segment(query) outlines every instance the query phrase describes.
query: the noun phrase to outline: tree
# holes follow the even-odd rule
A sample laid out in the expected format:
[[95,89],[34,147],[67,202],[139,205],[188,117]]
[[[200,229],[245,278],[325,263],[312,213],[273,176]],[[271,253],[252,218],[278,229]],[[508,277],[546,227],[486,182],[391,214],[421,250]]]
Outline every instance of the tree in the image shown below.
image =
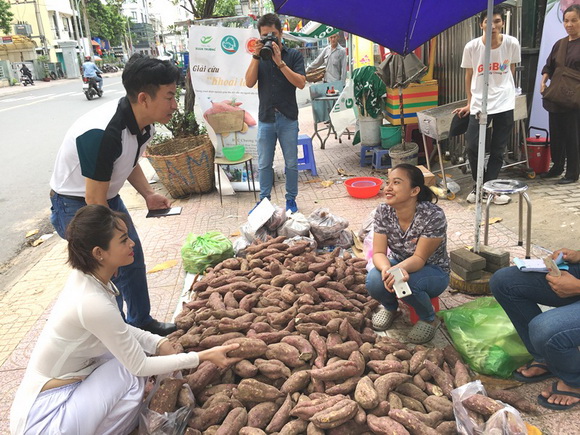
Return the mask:
[[108,40],[113,45],[120,45],[126,32],[127,23],[125,18],[121,13],[121,9],[122,1],[114,1],[109,0],[105,5],[99,0],[86,0],[87,11],[89,24],[92,36],[97,36]]
[[10,3],[4,0],[0,0],[0,29],[6,34],[11,34],[11,30],[10,25],[13,18],[13,14],[10,10]]

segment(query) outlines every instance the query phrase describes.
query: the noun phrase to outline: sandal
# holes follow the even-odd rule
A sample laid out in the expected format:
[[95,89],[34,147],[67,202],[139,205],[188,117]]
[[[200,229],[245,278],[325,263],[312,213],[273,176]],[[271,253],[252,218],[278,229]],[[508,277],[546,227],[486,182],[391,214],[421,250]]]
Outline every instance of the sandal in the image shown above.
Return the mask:
[[526,376],[516,370],[514,371],[512,375],[514,379],[520,382],[526,383],[530,383],[539,382],[554,376],[548,368],[546,364],[542,363],[528,363],[523,370],[535,367],[544,369],[546,372],[539,375],[533,376]]
[[[548,399],[541,394],[538,397],[538,403],[543,407],[555,410],[565,410],[570,409],[580,403],[580,401],[568,405],[564,405],[552,403],[548,402]],[[567,396],[576,398],[580,398],[580,394],[578,393],[571,392],[559,390],[557,387],[558,385],[558,381],[555,381],[552,385],[552,387],[550,396],[554,395],[554,394]]]
[[372,316],[372,323],[373,329],[379,331],[383,331],[388,329],[392,324],[397,315],[397,311],[390,311],[383,307],[380,307],[378,311],[375,312]]
[[434,324],[429,323],[422,320],[419,320],[413,327],[407,337],[410,342],[416,344],[422,344],[428,342],[432,340],[435,334],[437,329],[440,325],[440,321],[436,318]]

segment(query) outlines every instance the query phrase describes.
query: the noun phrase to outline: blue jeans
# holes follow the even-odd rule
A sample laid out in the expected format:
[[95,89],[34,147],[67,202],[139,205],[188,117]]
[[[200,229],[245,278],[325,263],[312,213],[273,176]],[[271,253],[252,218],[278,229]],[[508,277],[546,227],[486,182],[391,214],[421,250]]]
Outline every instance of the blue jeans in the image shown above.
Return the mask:
[[[514,124],[514,110],[488,115],[488,125],[493,119],[493,126],[491,136],[491,141],[489,147],[489,159],[484,174],[484,182],[497,179],[503,164],[503,159],[507,146],[508,140]],[[476,181],[477,177],[477,167],[479,140],[479,122],[474,115],[470,115],[468,127],[465,135],[467,154],[471,170],[473,180]]]
[[[447,287],[449,283],[449,274],[437,266],[427,264],[423,268],[416,272],[410,273],[408,283],[413,295],[405,297],[403,301],[413,307],[420,320],[431,322],[435,319],[435,312],[430,299],[439,296]],[[392,293],[387,290],[381,277],[381,273],[378,269],[374,268],[367,274],[366,283],[367,291],[372,298],[378,300],[388,311],[396,311],[398,307],[398,300],[395,293]],[[390,260],[393,267],[398,263],[394,260]]]
[[297,120],[291,120],[276,110],[274,123],[259,122],[258,129],[258,157],[260,192],[260,199],[266,198],[270,198],[274,177],[273,164],[277,139],[279,141],[285,161],[286,191],[286,200],[295,200],[298,194],[297,144],[299,128]]
[[[565,298],[560,298],[550,287],[543,273],[521,272],[515,266],[496,271],[490,281],[490,287],[494,296],[506,312],[527,349],[537,362],[546,363],[553,374],[572,387],[580,387],[580,296]],[[571,264],[569,272],[577,278],[580,278],[580,264]],[[557,308],[542,312],[538,304]]]
[[[107,201],[109,206],[113,210],[125,213],[129,218],[131,224],[128,229],[128,234],[135,244],[133,248],[134,254],[134,261],[131,265],[120,267],[117,277],[112,279],[122,295],[116,299],[120,309],[123,312],[123,299],[127,305],[127,322],[134,326],[139,327],[145,326],[153,320],[150,314],[150,302],[147,283],[144,256],[140,240],[126,208],[121,198],[117,196]],[[65,238],[66,228],[78,210],[86,205],[86,201],[66,198],[56,193],[51,198],[52,207],[51,222],[60,237]]]

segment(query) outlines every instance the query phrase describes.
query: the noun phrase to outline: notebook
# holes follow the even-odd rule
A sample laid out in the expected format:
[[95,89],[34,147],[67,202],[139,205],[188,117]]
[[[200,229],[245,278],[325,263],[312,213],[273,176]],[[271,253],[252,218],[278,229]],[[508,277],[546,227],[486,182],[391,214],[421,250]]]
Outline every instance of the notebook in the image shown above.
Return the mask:
[[[533,272],[548,273],[549,271],[545,264],[543,259],[526,259],[514,258],[514,263],[516,267],[523,272]],[[563,255],[562,253],[554,260],[560,270],[568,270],[570,266],[568,266],[563,259]]]

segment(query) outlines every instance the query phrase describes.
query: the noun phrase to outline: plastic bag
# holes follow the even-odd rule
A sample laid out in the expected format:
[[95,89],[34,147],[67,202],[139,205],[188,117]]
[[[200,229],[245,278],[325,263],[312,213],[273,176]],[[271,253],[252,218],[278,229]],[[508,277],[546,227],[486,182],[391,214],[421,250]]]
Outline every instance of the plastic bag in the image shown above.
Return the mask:
[[310,247],[314,250],[317,248],[317,244],[315,240],[312,238],[304,236],[294,236],[294,237],[286,239],[282,242],[288,244],[289,246],[293,246],[297,243],[304,241],[308,242]]
[[509,378],[515,369],[532,360],[532,356],[528,352],[507,315],[496,300],[491,297],[483,297],[452,309],[439,312],[438,315],[444,319],[446,328],[451,336],[454,346],[473,370],[480,373],[505,378]]
[[363,223],[360,231],[358,232],[358,236],[360,240],[365,240],[369,233],[373,232],[374,230],[374,224],[376,212],[376,207],[367,217]]
[[[170,376],[167,374],[157,376],[154,386],[141,406],[139,417],[139,435],[182,435],[187,428],[187,424],[192,414],[193,409],[189,406],[184,406],[178,409],[173,412],[161,414],[148,408],[152,398],[161,385],[162,381]],[[188,385],[184,384],[189,391],[192,403],[195,403],[195,399]],[[181,373],[179,373],[174,377],[181,378]]]
[[339,247],[345,249],[352,247],[354,241],[352,232],[347,230],[340,230],[336,236],[325,240],[317,241],[319,248],[328,247]]
[[336,239],[340,231],[346,229],[350,223],[347,220],[341,217],[333,215],[327,208],[318,208],[312,212],[308,219],[310,226],[310,230],[313,236],[319,245],[319,246],[323,246],[321,242],[331,239]]
[[264,225],[268,230],[274,232],[286,222],[287,217],[285,208],[279,206],[275,206],[275,210],[273,214],[269,219]]
[[278,230],[278,235],[283,236],[290,238],[297,236],[303,236],[308,237],[310,233],[310,224],[307,219],[303,214],[299,213],[293,213]]
[[233,246],[231,241],[224,235],[217,231],[210,231],[201,236],[191,233],[187,237],[186,241],[181,250],[183,262],[183,266],[186,271],[192,273],[203,273],[207,267],[215,265],[226,259],[234,256]]
[[487,396],[485,389],[480,381],[476,380],[453,390],[452,393],[453,409],[457,425],[457,429],[460,434],[469,435],[477,434],[494,435],[510,434],[511,435],[526,435],[527,431],[526,426],[519,413],[516,409],[500,401],[505,407],[495,413],[485,422],[479,423],[470,416],[467,409],[463,406],[463,401],[472,396],[478,394]]
[[233,243],[233,248],[234,252],[237,257],[245,257],[246,253],[245,254],[245,249],[252,243],[242,235],[234,240]]

